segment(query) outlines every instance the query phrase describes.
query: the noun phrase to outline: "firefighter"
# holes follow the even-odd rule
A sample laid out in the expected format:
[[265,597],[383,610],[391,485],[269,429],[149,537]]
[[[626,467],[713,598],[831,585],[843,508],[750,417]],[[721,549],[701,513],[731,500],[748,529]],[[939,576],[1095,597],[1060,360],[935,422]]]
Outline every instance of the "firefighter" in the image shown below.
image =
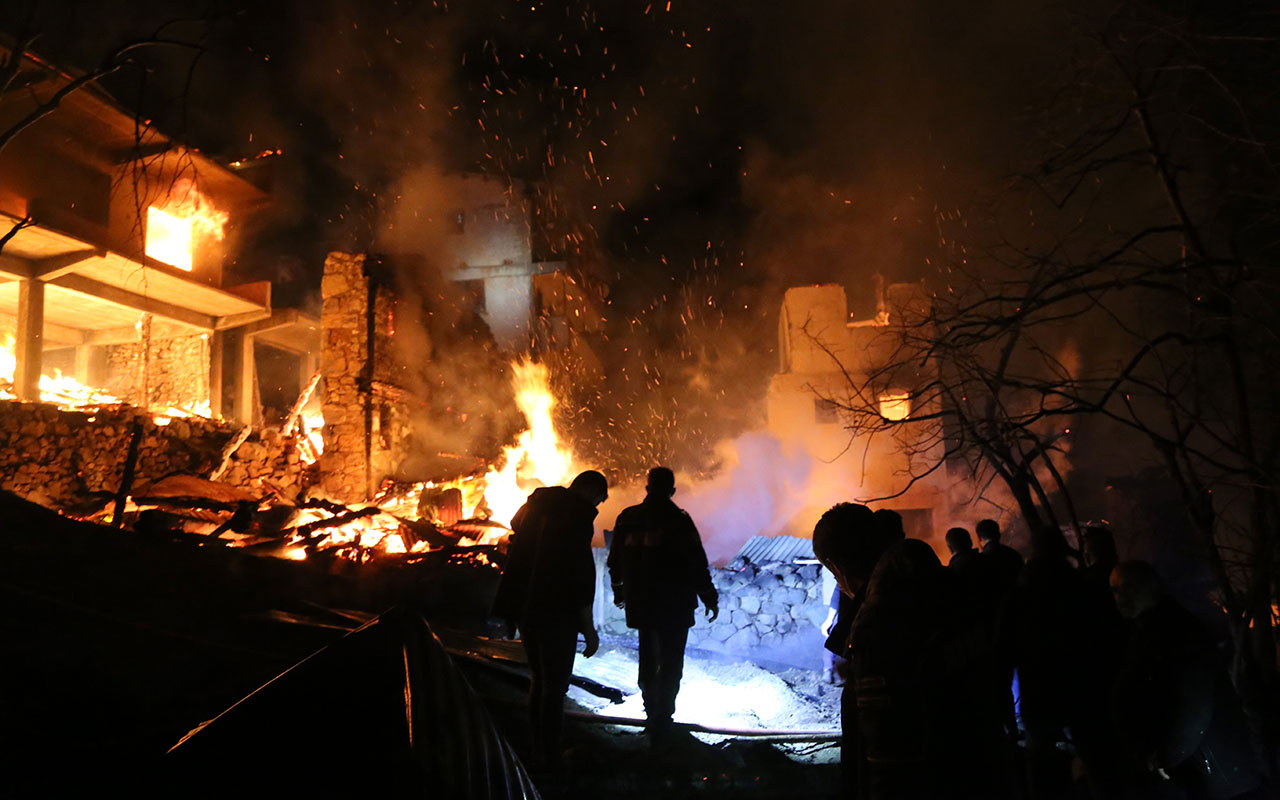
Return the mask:
[[718,616],[718,594],[712,583],[704,549],[693,520],[671,500],[675,490],[674,472],[662,466],[649,470],[644,501],[621,512],[617,518],[607,563],[616,606],[625,608],[627,626],[638,631],[639,645],[638,684],[642,691],[647,721],[646,730],[652,742],[661,742],[669,735],[682,673],[688,630],[694,623],[694,613],[700,599],[710,620]]
[[584,657],[592,657],[600,645],[592,617],[595,583],[595,568],[591,545],[598,505],[608,497],[607,480],[596,470],[578,474],[569,487],[545,487],[535,490],[512,519],[512,532],[505,569],[494,601],[493,614],[517,625],[531,671],[530,711],[534,764],[551,769],[559,764],[564,697],[568,689],[579,633],[585,637]]

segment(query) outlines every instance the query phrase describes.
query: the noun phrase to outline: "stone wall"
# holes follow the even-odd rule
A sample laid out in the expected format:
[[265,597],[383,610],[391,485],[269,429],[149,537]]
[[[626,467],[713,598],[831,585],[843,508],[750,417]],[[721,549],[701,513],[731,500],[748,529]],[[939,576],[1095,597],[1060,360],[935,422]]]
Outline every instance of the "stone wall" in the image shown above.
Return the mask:
[[[373,308],[370,314],[370,281],[365,256],[333,252],[327,257],[322,278],[322,315],[321,392],[325,431],[325,449],[320,459],[321,488],[325,494],[344,502],[362,502],[374,493],[384,477],[395,475],[406,453],[410,428],[407,394],[396,384],[403,369],[392,346],[397,298],[388,287],[375,284],[372,294]],[[370,365],[369,329],[374,336]]]
[[[135,476],[135,486],[177,473],[208,477],[237,428],[221,421],[198,418],[176,418],[161,426],[149,412],[125,406],[95,411],[66,411],[47,404],[0,401],[0,488],[51,508],[71,509],[118,490],[135,420],[141,420],[143,432]],[[268,482],[287,493],[300,491],[306,482],[305,468],[299,461],[293,440],[270,430],[256,432],[239,447],[221,480],[264,495]]]
[[[738,559],[723,568],[712,568],[712,578],[720,596],[720,613],[715,623],[709,623],[700,604],[687,646],[737,657],[776,662],[811,669],[821,669],[824,637],[819,629],[828,614],[827,598],[823,595],[821,567],[817,564],[772,563],[757,566]],[[635,636],[625,625],[625,612],[614,607],[601,551],[600,557],[603,594],[604,632],[617,635]]]
[[365,411],[358,380],[367,358],[368,279],[364,274],[365,255],[333,252],[326,259],[322,279],[322,353],[321,362],[325,449],[320,458],[321,488],[336,499],[353,501],[368,496],[370,477],[365,442]]
[[[162,339],[153,338],[148,346],[141,342],[104,347],[105,367],[101,382],[103,391],[133,404],[157,407],[187,407],[207,404],[209,400],[210,346],[207,335],[195,335]],[[143,398],[144,381],[147,388],[147,398]]]

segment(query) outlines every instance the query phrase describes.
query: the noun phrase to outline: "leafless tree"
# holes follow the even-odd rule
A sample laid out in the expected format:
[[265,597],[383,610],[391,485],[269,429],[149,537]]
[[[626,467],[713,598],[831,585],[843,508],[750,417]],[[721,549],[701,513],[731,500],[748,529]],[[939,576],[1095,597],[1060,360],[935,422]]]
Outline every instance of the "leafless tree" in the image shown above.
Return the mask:
[[[124,73],[135,73],[142,82],[152,68],[145,57],[147,53],[162,49],[177,49],[191,54],[186,66],[186,85],[188,89],[203,50],[199,42],[170,36],[168,32],[176,25],[192,20],[172,20],[158,27],[148,36],[127,41],[113,47],[97,65],[89,69],[71,72],[43,60],[33,53],[41,40],[39,3],[32,3],[19,31],[11,38],[0,36],[0,106],[8,99],[23,99],[22,112],[0,125],[0,153],[17,138],[27,133],[39,122],[57,111],[68,97]],[[135,147],[137,157],[130,162],[127,178],[135,183],[147,181],[149,163],[165,153],[148,145],[155,133],[139,110],[135,117]],[[24,228],[36,221],[28,214],[11,225],[0,237],[0,251]],[[166,179],[176,184],[177,180],[170,175]]]
[[[1069,75],[1045,106],[1041,155],[1032,167],[1007,185],[985,214],[964,216],[965,233],[946,240],[952,256],[925,311],[897,314],[884,330],[886,358],[850,378],[845,412],[850,429],[861,435],[899,429],[927,445],[945,431],[945,458],[933,459],[963,466],[977,485],[997,478],[1009,489],[1028,525],[1080,526],[1063,471],[1074,425],[1107,425],[1131,435],[1165,466],[1205,552],[1237,639],[1237,680],[1257,719],[1266,717],[1275,742],[1277,685],[1275,625],[1280,556],[1280,444],[1277,316],[1280,178],[1275,159],[1280,130],[1274,94],[1280,82],[1280,17],[1272,9],[1240,3],[1227,10],[1170,10],[1168,5],[1121,1],[1088,21]],[[917,412],[904,421],[883,418],[874,400],[890,387],[908,391]]]

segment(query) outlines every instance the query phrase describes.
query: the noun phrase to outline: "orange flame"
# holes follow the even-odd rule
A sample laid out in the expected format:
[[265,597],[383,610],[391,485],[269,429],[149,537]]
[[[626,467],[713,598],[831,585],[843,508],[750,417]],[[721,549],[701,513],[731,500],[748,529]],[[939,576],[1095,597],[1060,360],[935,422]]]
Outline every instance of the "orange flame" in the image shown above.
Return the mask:
[[573,461],[571,453],[561,446],[553,420],[555,400],[548,386],[546,366],[526,360],[513,364],[513,384],[516,394],[516,403],[526,418],[529,427],[520,434],[516,444],[503,449],[503,467],[489,470],[485,477],[484,499],[493,520],[509,526],[512,517],[525,501],[529,490],[539,485],[560,485],[572,477]]
[[148,207],[145,248],[146,256],[186,271],[192,270],[194,248],[201,238],[222,241],[228,215],[218,209],[189,182],[181,186],[160,206]]

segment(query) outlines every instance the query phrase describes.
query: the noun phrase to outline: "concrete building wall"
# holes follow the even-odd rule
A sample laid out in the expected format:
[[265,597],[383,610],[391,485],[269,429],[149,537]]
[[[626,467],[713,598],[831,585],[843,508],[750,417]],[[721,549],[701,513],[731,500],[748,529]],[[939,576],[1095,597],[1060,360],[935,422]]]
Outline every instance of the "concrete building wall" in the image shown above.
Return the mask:
[[484,282],[486,303],[482,316],[501,349],[512,351],[528,348],[533,305],[533,291],[532,276],[527,274],[485,278]]
[[[922,479],[908,489],[912,476],[924,473],[928,464],[942,457],[941,443],[920,452],[920,428],[853,436],[841,407],[864,402],[851,394],[851,387],[860,384],[880,356],[893,346],[894,325],[850,320],[845,290],[839,284],[791,288],[784,296],[779,332],[780,372],[771,378],[767,399],[768,426],[771,433],[788,446],[801,448],[813,464],[806,484],[810,507],[796,518],[792,535],[809,536],[819,514],[835,502],[892,497],[874,505],[902,511],[907,525],[924,537],[932,533],[933,520],[946,514],[949,507],[948,490],[940,479]],[[891,393],[892,376],[885,378],[884,397]]]

